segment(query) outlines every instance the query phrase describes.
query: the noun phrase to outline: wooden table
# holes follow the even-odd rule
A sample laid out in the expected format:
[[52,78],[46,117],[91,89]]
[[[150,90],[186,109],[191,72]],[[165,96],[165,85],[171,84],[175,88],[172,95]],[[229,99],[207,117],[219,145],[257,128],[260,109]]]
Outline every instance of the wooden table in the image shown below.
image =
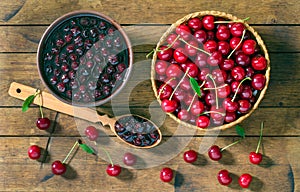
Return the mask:
[[[162,1],[110,1],[104,0],[98,1],[82,0],[70,2],[66,1],[2,0],[0,4],[0,139],[0,191],[142,191],[236,191],[241,190],[237,183],[237,177],[243,173],[250,173],[255,177],[249,191],[298,191],[300,183],[300,139],[300,96],[299,85],[300,39],[299,2],[295,0],[283,1],[245,1],[241,0],[223,1],[170,0]],[[49,117],[53,123],[50,131],[42,131],[36,128],[35,121],[39,114],[38,106],[34,106],[25,113],[21,112],[22,101],[11,97],[7,93],[10,83],[14,81],[45,90],[37,73],[36,60],[37,45],[45,29],[58,17],[68,12],[81,9],[92,10],[104,13],[122,24],[134,45],[134,71],[127,86],[121,94],[129,95],[129,100],[120,100],[100,106],[99,111],[112,115],[112,106],[120,112],[125,112],[129,106],[130,112],[150,117],[149,106],[152,111],[159,108],[155,100],[150,81],[150,60],[145,60],[145,55],[152,49],[168,26],[185,15],[193,12],[205,10],[217,10],[233,14],[240,18],[252,17],[248,23],[256,29],[265,41],[271,57],[271,80],[264,100],[250,117],[240,124],[246,128],[247,138],[239,144],[227,150],[226,160],[219,162],[212,162],[205,153],[200,155],[196,164],[186,164],[182,158],[183,152],[188,149],[198,150],[201,141],[206,137],[205,132],[197,132],[194,136],[190,135],[182,136],[193,139],[180,153],[166,162],[151,168],[138,170],[134,169],[124,169],[118,178],[110,177],[104,172],[108,162],[79,150],[73,158],[67,175],[54,177],[45,182],[40,182],[43,177],[51,172],[51,161],[63,159],[75,141],[81,137],[76,124],[77,120],[70,116],[50,110],[44,109],[45,116]],[[264,160],[261,166],[251,165],[248,161],[248,153],[256,149],[261,121],[265,121],[265,126],[263,144]],[[31,144],[36,144],[48,150],[50,155],[47,161],[43,163],[28,159],[27,150]],[[231,128],[210,137],[216,137],[215,144],[224,146],[238,139],[235,129]],[[221,186],[215,177],[220,169],[228,169],[234,176],[234,182],[228,187]],[[176,171],[175,179],[170,183],[162,183],[159,178],[159,172],[164,167],[169,167]],[[161,129],[165,138],[171,138],[172,132],[177,125],[171,118],[167,117]],[[117,140],[109,130],[104,128],[103,133],[107,134],[108,139]],[[108,151],[110,145],[105,145]],[[165,151],[166,155],[171,151]]]

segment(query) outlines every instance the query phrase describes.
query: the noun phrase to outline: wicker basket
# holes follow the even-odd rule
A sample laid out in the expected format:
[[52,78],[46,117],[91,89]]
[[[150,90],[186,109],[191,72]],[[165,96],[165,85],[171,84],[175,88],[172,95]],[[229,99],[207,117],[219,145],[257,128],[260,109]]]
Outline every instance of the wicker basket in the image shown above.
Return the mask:
[[[178,20],[168,28],[168,29],[162,36],[157,44],[156,49],[157,49],[166,42],[166,38],[170,33],[174,32],[177,26],[187,21],[191,18],[195,18],[196,17],[201,18],[206,15],[212,15],[216,17],[220,17],[225,19],[234,21],[239,20],[239,22],[243,22],[247,30],[250,31],[255,38],[262,51],[267,62],[267,67],[265,73],[266,80],[264,88],[260,91],[259,96],[256,101],[251,110],[246,114],[240,117],[231,123],[225,124],[221,126],[212,127],[208,129],[226,129],[234,126],[240,123],[252,114],[262,100],[266,92],[270,78],[270,61],[267,49],[263,41],[257,32],[250,26],[245,22],[238,18],[232,15],[223,12],[215,11],[202,11],[198,12],[192,13]],[[155,96],[161,105],[161,100],[159,99],[157,89],[155,77],[155,65],[157,58],[156,52],[154,52],[152,61],[151,72],[151,78],[152,88],[154,92]],[[201,130],[208,130],[206,129],[202,129],[194,125],[184,122],[179,119],[172,113],[166,113],[177,122],[187,127],[194,128]]]

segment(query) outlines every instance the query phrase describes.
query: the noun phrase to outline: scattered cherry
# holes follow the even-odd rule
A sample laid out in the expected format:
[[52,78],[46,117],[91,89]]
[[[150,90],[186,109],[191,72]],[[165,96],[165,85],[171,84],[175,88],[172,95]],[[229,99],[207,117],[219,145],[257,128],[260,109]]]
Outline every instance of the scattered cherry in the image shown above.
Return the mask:
[[224,169],[224,170],[219,171],[217,178],[220,184],[223,185],[227,186],[228,185],[232,182],[232,177],[231,177],[229,172],[228,171]]
[[193,150],[189,150],[185,152],[184,151],[183,157],[185,162],[190,163],[192,163],[196,161],[198,156],[197,152]]
[[40,158],[41,154],[41,150],[39,146],[35,145],[31,145],[28,150],[28,155],[30,159],[36,160]]
[[210,147],[208,151],[209,158],[215,161],[219,161],[222,157],[221,149],[218,147],[220,146],[214,145]]
[[49,128],[51,123],[49,119],[46,117],[42,117],[44,118],[38,118],[36,122],[36,125],[39,129],[44,130],[48,129]]
[[261,125],[260,131],[260,135],[256,150],[254,153],[254,151],[250,152],[249,157],[249,161],[253,164],[260,164],[263,158],[263,155],[262,154],[258,152],[261,144],[263,131],[264,126],[264,122],[262,122]]
[[114,177],[118,176],[121,172],[122,169],[121,168],[119,165],[115,165],[109,164],[106,169],[106,173],[110,176],[114,176]]
[[90,141],[96,141],[99,135],[99,131],[93,126],[88,126],[87,128],[86,126],[85,133],[85,134]]
[[131,166],[135,164],[137,159],[136,160],[136,156],[133,154],[128,152],[124,154],[123,159],[124,164],[128,166]]
[[65,173],[67,168],[66,169],[66,165],[60,161],[58,159],[56,162],[55,160],[52,164],[52,173],[56,175],[61,175]]
[[250,174],[244,173],[246,174],[243,174],[240,176],[238,182],[239,180],[239,185],[243,188],[248,188],[250,184],[252,181],[252,176]]
[[173,178],[173,170],[167,167],[163,168],[160,172],[160,179],[164,182],[170,182]]

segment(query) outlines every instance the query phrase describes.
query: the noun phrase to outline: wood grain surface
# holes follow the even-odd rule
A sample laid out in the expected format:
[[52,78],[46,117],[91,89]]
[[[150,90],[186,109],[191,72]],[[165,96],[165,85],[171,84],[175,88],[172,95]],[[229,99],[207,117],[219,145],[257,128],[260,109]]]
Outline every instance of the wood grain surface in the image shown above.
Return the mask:
[[[237,182],[238,176],[244,173],[251,173],[254,178],[250,188],[244,191],[300,191],[300,92],[299,88],[300,80],[300,35],[299,2],[295,0],[275,0],[255,1],[237,0],[226,1],[168,0],[164,1],[142,0],[133,1],[85,0],[68,1],[64,0],[1,0],[0,5],[0,166],[0,191],[110,191],[160,191],[165,192],[176,191],[180,192],[225,191],[242,191]],[[40,181],[51,172],[51,163],[55,160],[63,160],[71,147],[80,138],[86,141],[81,135],[84,125],[96,125],[101,131],[101,145],[107,149],[116,163],[122,164],[123,151],[118,154],[107,141],[119,142],[109,128],[78,119],[52,110],[44,109],[44,113],[52,122],[51,128],[47,131],[36,129],[35,122],[40,113],[38,107],[34,105],[25,113],[21,112],[22,101],[8,96],[8,88],[13,81],[44,90],[46,90],[38,75],[36,64],[36,55],[37,47],[43,33],[55,19],[73,10],[93,10],[106,14],[121,24],[133,44],[134,58],[133,72],[126,86],[114,100],[96,108],[99,113],[111,115],[131,112],[150,118],[160,117],[158,123],[164,138],[163,143],[172,138],[189,141],[177,155],[171,157],[172,151],[160,151],[168,160],[151,168],[139,169],[123,168],[121,175],[115,178],[107,175],[105,170],[108,163],[105,154],[99,149],[99,157],[77,150],[69,165],[67,173],[63,176],[56,176],[44,182]],[[270,53],[271,65],[271,80],[265,97],[255,112],[241,124],[246,130],[247,137],[240,143],[226,150],[222,161],[214,162],[209,159],[205,150],[207,139],[222,147],[239,139],[234,128],[219,132],[190,131],[184,136],[175,135],[179,125],[169,117],[158,113],[159,107],[152,91],[150,79],[150,69],[151,61],[145,57],[155,46],[161,36],[173,22],[190,13],[204,10],[215,10],[227,12],[241,18],[250,17],[249,24],[261,35]],[[265,122],[264,136],[261,151],[264,155],[264,160],[260,166],[249,164],[248,153],[255,150],[258,142],[261,121]],[[36,144],[47,150],[48,154],[43,162],[28,159],[27,150],[31,144]],[[221,186],[217,180],[217,172],[222,169],[226,169],[232,173],[234,180],[230,186]],[[164,167],[171,167],[175,172],[175,176],[171,183],[162,183],[159,178],[159,172]],[[185,163],[182,158],[184,151],[190,149],[199,151],[197,163],[192,164]],[[159,161],[154,158],[153,162]]]

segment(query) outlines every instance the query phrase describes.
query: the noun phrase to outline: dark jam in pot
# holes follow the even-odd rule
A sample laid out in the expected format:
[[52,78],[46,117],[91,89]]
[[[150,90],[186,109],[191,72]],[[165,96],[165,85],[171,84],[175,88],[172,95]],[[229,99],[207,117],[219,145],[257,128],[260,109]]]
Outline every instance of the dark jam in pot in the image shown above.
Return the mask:
[[42,53],[39,58],[40,62],[40,67],[41,73],[51,91],[68,101],[74,101],[80,103],[87,103],[104,99],[110,96],[119,88],[123,81],[126,70],[129,66],[128,48],[124,38],[114,25],[105,19],[99,16],[91,14],[76,15],[66,19],[60,23],[51,31],[41,47]]
[[145,119],[138,116],[125,116],[118,119],[118,120],[115,125],[115,130],[118,136],[126,142],[136,146],[141,147],[151,146],[155,144],[159,139],[160,141],[160,135],[155,125],[149,121]]

